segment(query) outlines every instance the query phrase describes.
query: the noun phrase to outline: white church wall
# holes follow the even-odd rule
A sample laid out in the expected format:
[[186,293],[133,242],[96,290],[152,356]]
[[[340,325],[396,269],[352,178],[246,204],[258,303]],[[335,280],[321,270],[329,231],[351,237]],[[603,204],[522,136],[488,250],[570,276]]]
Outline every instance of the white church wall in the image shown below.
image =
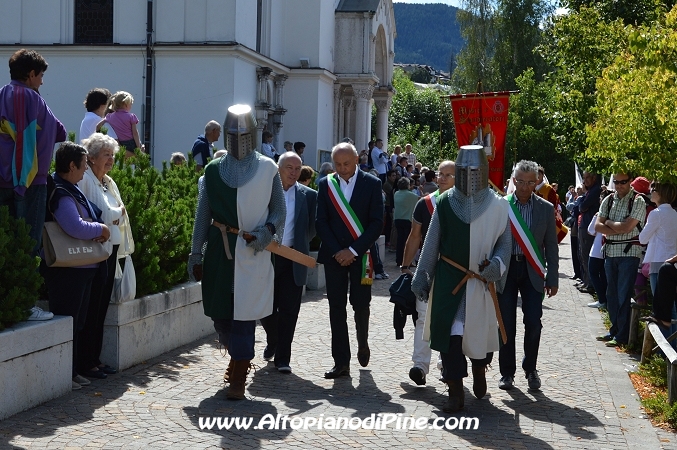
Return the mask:
[[[48,47],[30,46],[44,57],[49,65],[43,79],[44,83],[40,91],[47,104],[58,119],[63,123],[67,130],[76,132],[76,139],[80,140],[79,130],[82,119],[86,111],[83,104],[86,95],[89,90],[96,87],[105,87],[111,91],[124,90],[130,92],[135,100],[131,111],[142,120],[144,93],[143,77],[145,62],[142,52],[138,49],[121,47],[108,49],[104,52],[92,55],[91,48],[76,46],[63,47],[53,46]],[[22,46],[0,48],[0,62],[7,62],[12,54]],[[1,81],[3,85],[9,82],[8,68],[6,74]]]
[[[147,12],[147,2],[135,0],[115,0],[113,8],[113,42],[120,44],[146,44]],[[159,16],[153,17],[155,29],[157,28]],[[154,1],[155,6],[162,4],[167,0],[160,2]],[[162,17],[161,21],[167,20],[167,17]],[[73,33],[71,30],[70,34],[72,37]]]
[[297,141],[302,141],[307,145],[303,156],[305,164],[317,169],[317,159],[318,149],[330,150],[333,145],[333,76],[325,71],[320,72],[316,71],[293,70],[285,84],[285,106],[287,110],[283,132],[284,140]]

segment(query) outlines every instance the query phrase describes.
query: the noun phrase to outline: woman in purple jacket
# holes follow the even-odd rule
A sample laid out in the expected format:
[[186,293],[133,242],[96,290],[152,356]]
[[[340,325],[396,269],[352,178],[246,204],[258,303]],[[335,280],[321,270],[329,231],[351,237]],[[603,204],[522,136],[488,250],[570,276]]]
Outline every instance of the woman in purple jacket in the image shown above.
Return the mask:
[[[64,142],[55,152],[55,162],[54,187],[48,194],[46,221],[55,220],[68,235],[80,239],[89,239],[102,243],[108,241],[110,236],[110,229],[100,221],[101,212],[95,205],[91,204],[76,185],[82,179],[87,166],[86,156],[88,151],[83,147],[72,142]],[[78,365],[78,339],[86,318],[92,281],[98,269],[99,263],[76,267],[42,267],[48,292],[50,311],[57,315],[73,316],[73,379],[72,388],[75,390],[91,383],[75,371]],[[83,219],[92,219],[90,223]]]

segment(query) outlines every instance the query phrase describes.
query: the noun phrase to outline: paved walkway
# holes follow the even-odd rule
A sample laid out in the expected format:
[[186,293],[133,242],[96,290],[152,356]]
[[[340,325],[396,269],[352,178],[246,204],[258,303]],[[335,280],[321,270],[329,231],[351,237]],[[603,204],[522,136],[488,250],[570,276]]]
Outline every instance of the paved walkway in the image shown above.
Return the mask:
[[[539,368],[543,383],[542,393],[528,393],[525,378],[516,379],[516,389],[506,393],[496,388],[499,377],[497,355],[488,374],[489,393],[482,401],[472,397],[470,379],[466,379],[466,405],[464,413],[450,416],[440,411],[447,391],[432,372],[425,387],[416,387],[408,378],[412,345],[412,330],[407,328],[404,340],[396,341],[391,324],[393,313],[386,294],[390,281],[376,281],[372,306],[370,342],[372,354],[368,369],[360,368],[354,356],[350,378],[325,380],[322,373],[331,367],[328,306],[323,292],[310,292],[305,296],[293,349],[292,375],[282,375],[261,359],[263,331],[257,328],[256,363],[262,367],[249,378],[246,401],[226,401],[222,378],[228,360],[222,357],[213,336],[183,347],[60,398],[0,422],[0,449],[78,449],[82,448],[133,449],[280,448],[434,448],[548,449],[552,448],[637,449],[677,448],[677,437],[653,427],[639,407],[638,399],[625,370],[636,361],[593,340],[604,331],[599,312],[584,305],[591,299],[574,289],[570,280],[570,247],[561,245],[561,286],[557,296],[545,302]],[[200,430],[199,417],[253,417],[255,422],[269,414],[312,418],[366,418],[379,413],[391,413],[433,424],[436,417],[478,417],[478,430],[397,430],[392,423],[386,429],[290,430],[251,429],[244,431]],[[386,270],[395,275],[394,254],[386,254]]]

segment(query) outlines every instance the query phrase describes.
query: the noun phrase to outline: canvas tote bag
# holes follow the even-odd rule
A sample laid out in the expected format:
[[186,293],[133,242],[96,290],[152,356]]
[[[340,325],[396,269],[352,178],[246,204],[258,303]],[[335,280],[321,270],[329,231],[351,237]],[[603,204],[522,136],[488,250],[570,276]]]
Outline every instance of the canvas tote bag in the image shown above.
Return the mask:
[[[75,238],[65,233],[56,221],[50,222],[45,222],[42,233],[45,262],[48,267],[71,267],[80,266],[98,263],[107,259],[112,251],[101,243],[90,240],[84,240]],[[66,191],[74,200],[81,218],[86,221],[92,221],[83,217],[80,205],[70,192]],[[54,191],[48,201],[50,205]]]

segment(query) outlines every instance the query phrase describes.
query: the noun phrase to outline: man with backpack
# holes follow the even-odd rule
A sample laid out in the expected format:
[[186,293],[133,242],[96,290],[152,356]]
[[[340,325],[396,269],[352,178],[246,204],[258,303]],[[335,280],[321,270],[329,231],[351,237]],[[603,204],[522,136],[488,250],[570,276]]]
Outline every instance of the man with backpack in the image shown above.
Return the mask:
[[630,314],[630,299],[633,289],[642,249],[638,236],[645,222],[646,214],[646,206],[643,197],[632,189],[631,184],[634,177],[626,173],[616,173],[613,180],[616,190],[613,194],[606,197],[600,206],[595,231],[604,234],[605,238],[603,253],[605,260],[605,271],[608,285],[607,290],[607,307],[612,325],[607,335],[599,336],[597,340],[603,341],[610,347],[627,344],[629,336]]

